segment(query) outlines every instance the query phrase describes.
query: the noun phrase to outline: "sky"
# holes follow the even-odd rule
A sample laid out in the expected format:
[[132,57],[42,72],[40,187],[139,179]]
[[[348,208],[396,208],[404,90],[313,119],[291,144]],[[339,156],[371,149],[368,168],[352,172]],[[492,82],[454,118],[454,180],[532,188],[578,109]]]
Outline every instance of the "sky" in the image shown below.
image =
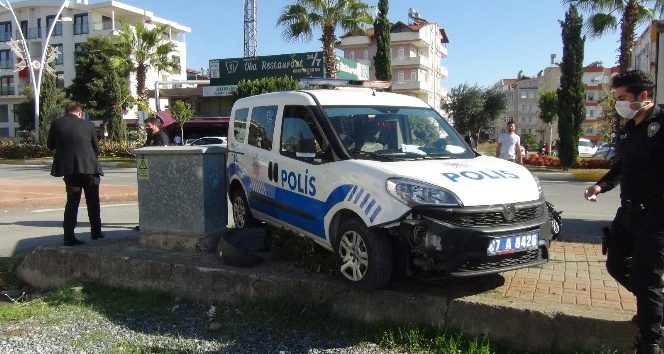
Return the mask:
[[[520,70],[527,76],[534,76],[550,64],[551,54],[555,54],[557,63],[562,60],[562,45],[560,21],[564,20],[567,7],[559,0],[389,0],[388,18],[392,22],[402,21],[407,24],[409,8],[414,8],[427,22],[434,22],[444,29],[449,39],[447,46],[449,56],[441,62],[448,70],[448,77],[443,80],[443,86],[449,89],[465,83],[487,87],[504,78],[516,78]],[[191,28],[191,33],[186,35],[187,50],[186,67],[196,69],[207,68],[211,59],[235,58],[244,56],[244,23],[243,16],[244,0],[120,0],[120,2],[154,12],[155,16],[170,20]],[[282,36],[282,28],[276,26],[276,19],[285,7],[295,0],[257,0],[258,55],[272,55],[321,50],[320,31],[316,32],[310,42],[286,42]],[[584,60],[584,66],[599,60],[605,67],[616,66],[619,35],[615,32],[600,38],[586,38]],[[371,6],[376,6],[379,0],[364,0]],[[637,35],[641,34],[644,28],[638,28]],[[337,37],[343,32],[337,29]],[[580,12],[585,19],[587,14]]]

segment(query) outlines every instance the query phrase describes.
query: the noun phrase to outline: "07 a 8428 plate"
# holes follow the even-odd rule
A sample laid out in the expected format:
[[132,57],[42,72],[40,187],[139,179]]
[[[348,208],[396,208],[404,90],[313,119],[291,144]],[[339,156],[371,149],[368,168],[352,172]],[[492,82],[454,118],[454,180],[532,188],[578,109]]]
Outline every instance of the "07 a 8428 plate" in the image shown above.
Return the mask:
[[512,253],[529,250],[537,249],[539,242],[539,236],[537,232],[530,232],[521,234],[494,238],[490,243],[486,253],[489,255],[499,255]]

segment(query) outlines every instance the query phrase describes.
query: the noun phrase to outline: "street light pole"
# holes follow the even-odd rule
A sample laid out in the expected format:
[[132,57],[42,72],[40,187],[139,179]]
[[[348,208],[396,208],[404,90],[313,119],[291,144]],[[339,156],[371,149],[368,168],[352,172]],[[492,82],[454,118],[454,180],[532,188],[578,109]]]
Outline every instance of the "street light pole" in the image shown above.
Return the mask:
[[[39,142],[40,120],[39,104],[40,98],[40,91],[43,71],[45,63],[49,40],[58,21],[60,21],[60,16],[63,10],[69,1],[65,0],[60,7],[49,29],[48,35],[41,45],[41,57],[39,62],[33,62],[32,60],[27,42],[19,21],[18,20],[9,0],[6,0],[6,3],[0,0],[0,6],[10,11],[18,29],[23,46],[27,66],[29,69],[31,83],[34,95],[35,127],[35,139],[38,144]],[[34,70],[38,70],[36,76]]]

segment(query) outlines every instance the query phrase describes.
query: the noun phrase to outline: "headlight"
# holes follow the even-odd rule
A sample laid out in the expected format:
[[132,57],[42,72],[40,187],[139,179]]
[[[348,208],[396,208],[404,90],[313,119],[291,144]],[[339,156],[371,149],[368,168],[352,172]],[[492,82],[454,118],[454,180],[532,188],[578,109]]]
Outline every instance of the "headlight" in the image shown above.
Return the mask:
[[387,191],[396,198],[405,204],[411,207],[421,205],[444,206],[461,206],[462,204],[458,197],[453,193],[443,188],[436,186],[420,182],[398,178],[392,178],[387,180],[386,187]]
[[531,174],[536,182],[536,183],[538,190],[538,194],[540,199],[543,198],[544,195],[540,180],[540,179],[531,172]]

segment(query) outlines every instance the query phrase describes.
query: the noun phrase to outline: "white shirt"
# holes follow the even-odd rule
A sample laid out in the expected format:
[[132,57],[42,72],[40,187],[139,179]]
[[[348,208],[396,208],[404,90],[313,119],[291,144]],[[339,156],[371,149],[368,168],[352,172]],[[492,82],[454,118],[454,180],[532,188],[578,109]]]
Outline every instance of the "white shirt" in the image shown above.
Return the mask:
[[516,144],[520,144],[520,138],[518,134],[513,133],[501,133],[498,139],[498,143],[500,143],[500,149],[499,158],[507,160],[516,160],[516,152],[515,150]]

